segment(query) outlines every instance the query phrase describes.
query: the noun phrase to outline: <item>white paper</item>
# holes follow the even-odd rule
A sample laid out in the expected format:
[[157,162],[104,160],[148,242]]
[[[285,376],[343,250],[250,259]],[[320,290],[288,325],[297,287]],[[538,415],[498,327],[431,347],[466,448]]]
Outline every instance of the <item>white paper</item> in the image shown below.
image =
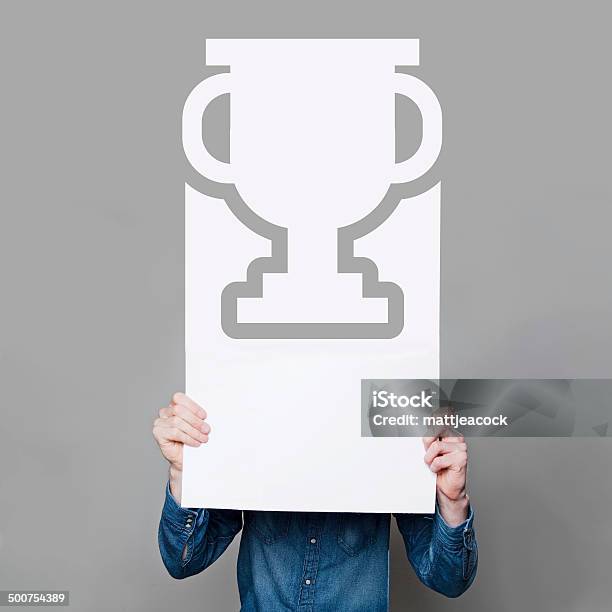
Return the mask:
[[[365,512],[434,512],[435,478],[424,463],[421,438],[361,438],[361,378],[439,378],[439,274],[440,184],[415,197],[396,201],[387,219],[354,241],[354,257],[373,261],[382,287],[398,287],[404,303],[393,301],[397,293],[368,295],[361,271],[337,273],[344,264],[336,243],[337,228],[354,223],[378,206],[391,184],[418,178],[437,158],[439,111],[423,83],[394,77],[395,64],[418,64],[418,41],[351,41],[347,44],[307,41],[287,41],[283,54],[276,53],[282,41],[208,41],[208,63],[230,64],[230,73],[194,91],[184,108],[183,141],[188,159],[197,170],[226,187],[217,198],[205,195],[186,185],[186,392],[206,409],[212,430],[209,442],[196,449],[185,447],[182,504],[187,507],[298,511]],[[423,146],[411,164],[394,164],[393,99],[398,90],[423,106]],[[203,148],[198,124],[207,101],[229,91],[232,127],[230,164],[216,161]],[[259,273],[262,295],[256,298],[249,283],[257,276],[257,267],[248,264],[278,255],[278,232],[271,238],[236,207],[240,200],[265,220],[288,231],[285,271]],[[371,66],[339,78],[334,66],[369,57]],[[345,110],[345,99],[366,100]],[[367,81],[386,94],[368,93]],[[235,319],[228,315],[228,304],[235,304]],[[272,56],[275,65],[261,69]]]

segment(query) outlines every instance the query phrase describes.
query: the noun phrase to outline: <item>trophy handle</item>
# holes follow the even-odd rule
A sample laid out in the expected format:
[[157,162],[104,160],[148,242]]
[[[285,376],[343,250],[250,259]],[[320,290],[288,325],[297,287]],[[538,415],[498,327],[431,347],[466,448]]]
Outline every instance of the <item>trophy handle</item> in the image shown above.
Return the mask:
[[406,183],[414,180],[425,174],[433,165],[437,159],[441,149],[442,139],[442,113],[440,104],[436,95],[424,82],[414,76],[403,73],[394,73],[395,93],[408,97],[416,104],[422,114],[423,132],[421,145],[415,154],[406,160],[395,164],[391,172],[391,183]]
[[230,92],[231,77],[230,73],[220,73],[207,78],[195,86],[187,98],[183,109],[182,128],[182,136],[183,148],[187,158],[195,170],[210,180],[221,183],[233,183],[230,164],[219,160],[210,154],[205,145],[202,138],[202,116],[207,106],[213,99]]

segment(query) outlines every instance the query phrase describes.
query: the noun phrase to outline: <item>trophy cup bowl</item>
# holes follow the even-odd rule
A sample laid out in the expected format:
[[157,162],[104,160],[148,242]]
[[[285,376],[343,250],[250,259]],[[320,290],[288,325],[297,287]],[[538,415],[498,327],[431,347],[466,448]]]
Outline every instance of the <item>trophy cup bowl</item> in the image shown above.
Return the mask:
[[[418,40],[259,40],[207,40],[207,64],[229,65],[231,72],[214,75],[201,82],[188,97],[183,114],[183,144],[188,159],[199,172],[213,181],[233,184],[242,201],[263,220],[286,230],[284,261],[264,271],[286,273],[266,275],[262,289],[253,294],[235,287],[234,298],[245,307],[245,318],[266,325],[286,325],[292,322],[317,325],[342,325],[344,321],[384,324],[387,314],[386,296],[365,299],[358,274],[345,274],[339,267],[338,230],[362,219],[380,204],[392,183],[412,181],[433,166],[441,147],[441,110],[435,94],[423,82],[410,75],[395,72],[396,65],[418,65]],[[211,99],[230,92],[230,163],[217,161],[203,146],[201,124],[203,111]],[[410,96],[423,115],[423,142],[414,157],[395,163],[395,94]]]

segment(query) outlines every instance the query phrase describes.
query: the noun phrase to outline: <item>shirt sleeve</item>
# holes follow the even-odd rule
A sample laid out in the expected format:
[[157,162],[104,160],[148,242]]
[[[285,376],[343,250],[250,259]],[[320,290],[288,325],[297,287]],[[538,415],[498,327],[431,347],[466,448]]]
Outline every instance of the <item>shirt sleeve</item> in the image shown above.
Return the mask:
[[237,510],[199,509],[181,507],[171,494],[169,484],[167,482],[164,504],[159,525],[158,536],[159,548],[164,565],[172,577],[180,579],[194,575],[202,571],[219,558],[242,527],[242,512]]
[[460,525],[451,528],[443,519],[437,506],[434,514],[396,514],[396,520],[404,541],[408,558],[417,575],[423,584],[448,597],[458,597],[467,590],[475,578],[478,560],[478,551],[474,525],[474,514],[471,504],[468,510],[468,518]]

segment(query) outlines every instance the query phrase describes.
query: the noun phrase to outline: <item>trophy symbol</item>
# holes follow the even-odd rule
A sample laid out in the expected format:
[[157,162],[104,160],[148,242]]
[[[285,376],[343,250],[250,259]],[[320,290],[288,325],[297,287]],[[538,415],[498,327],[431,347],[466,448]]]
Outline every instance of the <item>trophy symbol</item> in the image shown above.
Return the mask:
[[[271,256],[247,262],[246,281],[231,281],[222,292],[221,324],[225,333],[232,338],[393,338],[401,332],[404,324],[404,296],[401,288],[393,282],[380,282],[375,261],[352,256],[357,224],[373,229],[389,215],[379,215],[382,202],[392,196],[391,185],[412,182],[430,170],[439,155],[442,137],[441,107],[434,92],[416,76],[395,72],[396,65],[419,65],[419,40],[214,39],[206,42],[207,65],[229,66],[230,71],[205,78],[190,92],[183,110],[183,147],[188,160],[202,176],[225,185],[223,196],[232,212],[251,230],[271,241]],[[207,151],[202,134],[202,115],[212,99],[230,93],[230,163],[219,161]],[[409,97],[421,111],[423,126],[422,142],[416,153],[405,161],[395,162],[395,94]]]

